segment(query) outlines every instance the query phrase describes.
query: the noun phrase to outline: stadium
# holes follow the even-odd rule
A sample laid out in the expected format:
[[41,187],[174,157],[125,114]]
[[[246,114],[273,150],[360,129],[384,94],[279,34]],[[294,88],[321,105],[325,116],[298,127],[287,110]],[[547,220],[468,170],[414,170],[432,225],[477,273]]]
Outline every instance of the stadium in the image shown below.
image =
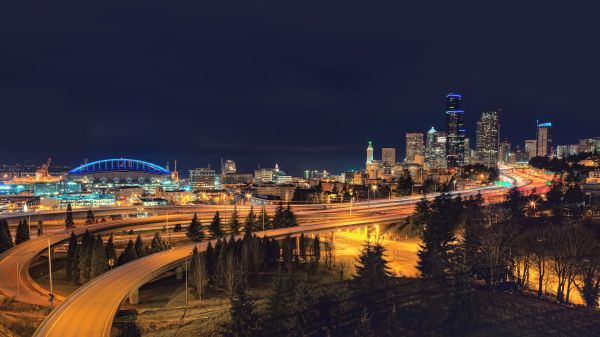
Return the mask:
[[105,159],[84,164],[71,170],[67,174],[67,179],[73,181],[77,181],[87,185],[92,185],[96,187],[112,187],[136,185],[146,186],[157,185],[169,179],[171,172],[165,168],[145,161],[134,159],[121,158],[119,159]]

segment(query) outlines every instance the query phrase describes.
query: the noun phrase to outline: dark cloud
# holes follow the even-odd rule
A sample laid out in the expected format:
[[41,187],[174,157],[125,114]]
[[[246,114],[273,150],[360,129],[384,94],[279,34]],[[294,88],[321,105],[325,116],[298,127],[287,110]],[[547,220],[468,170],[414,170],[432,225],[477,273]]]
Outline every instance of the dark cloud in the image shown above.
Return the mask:
[[522,7],[505,2],[488,7],[482,3],[436,2],[409,6],[392,1],[360,2],[353,1],[289,2],[240,1],[38,2],[13,2],[0,4],[0,108],[2,123],[0,158],[4,161],[31,160],[40,161],[49,156],[74,165],[86,158],[97,159],[106,156],[129,156],[162,162],[177,158],[186,168],[211,162],[216,166],[220,157],[233,158],[246,170],[279,162],[282,168],[297,174],[304,168],[350,169],[362,165],[366,140],[373,139],[376,146],[395,146],[404,149],[404,132],[443,127],[444,96],[449,90],[463,93],[469,134],[473,137],[478,112],[491,107],[501,107],[502,134],[516,144],[534,136],[536,118],[554,121],[556,143],[574,143],[578,137],[596,136],[600,115],[596,112],[600,53],[598,8],[576,4],[566,8],[563,2],[531,1]]

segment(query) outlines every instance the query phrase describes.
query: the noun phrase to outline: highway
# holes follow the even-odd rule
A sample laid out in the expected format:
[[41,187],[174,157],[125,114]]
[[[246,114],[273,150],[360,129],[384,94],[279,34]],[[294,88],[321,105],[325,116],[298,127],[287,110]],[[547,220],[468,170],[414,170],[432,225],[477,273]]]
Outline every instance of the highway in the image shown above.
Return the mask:
[[[53,311],[39,327],[34,336],[54,336],[67,337],[72,336],[109,337],[114,317],[120,306],[130,293],[161,274],[184,262],[190,255],[194,245],[201,251],[205,249],[208,241],[196,244],[189,244],[139,259],[128,264],[114,269],[95,279],[77,290]],[[409,202],[405,200],[399,201],[374,202],[370,203],[377,211],[371,210],[345,219],[303,224],[297,227],[269,230],[257,235],[267,235],[273,237],[283,236],[289,234],[307,233],[319,231],[331,231],[337,229],[368,224],[383,224],[396,222],[412,212],[416,198]],[[528,176],[529,181],[528,188],[542,188],[547,180]],[[506,190],[489,189],[482,192],[488,197],[494,198],[503,194]],[[350,210],[341,210],[345,212]]]

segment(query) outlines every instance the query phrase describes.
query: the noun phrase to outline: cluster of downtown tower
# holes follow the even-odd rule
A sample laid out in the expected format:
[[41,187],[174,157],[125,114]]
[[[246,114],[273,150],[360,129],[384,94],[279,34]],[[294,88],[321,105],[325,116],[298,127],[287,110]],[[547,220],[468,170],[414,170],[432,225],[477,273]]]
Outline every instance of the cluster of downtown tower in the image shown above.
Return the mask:
[[[457,93],[450,93],[446,95],[445,130],[437,130],[433,127],[425,133],[419,132],[410,132],[406,134],[406,155],[404,165],[419,165],[426,169],[451,169],[458,168],[468,165],[479,164],[489,167],[497,167],[499,163],[506,164],[525,163],[534,156],[549,156],[553,154],[551,135],[551,123],[537,123],[537,134],[536,139],[526,140],[524,147],[516,146],[514,152],[508,140],[501,140],[500,133],[500,109],[494,109],[482,111],[476,126],[475,148],[471,149],[471,141],[467,135],[464,118],[465,112],[462,108],[462,96]],[[382,152],[382,165],[395,165],[395,148],[383,147]],[[372,144],[370,143],[367,149],[367,171],[369,171],[369,164],[374,162]]]

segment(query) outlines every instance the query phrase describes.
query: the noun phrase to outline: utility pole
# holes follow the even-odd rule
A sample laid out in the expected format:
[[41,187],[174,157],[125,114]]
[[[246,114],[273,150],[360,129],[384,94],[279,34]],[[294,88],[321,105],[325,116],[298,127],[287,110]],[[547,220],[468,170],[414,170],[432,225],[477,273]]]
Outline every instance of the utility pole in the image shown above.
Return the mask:
[[49,274],[50,292],[49,297],[50,295],[50,302],[51,308],[53,304],[52,302],[54,298],[53,290],[52,271],[51,248],[50,241],[49,239],[47,240],[48,244],[48,254]]
[[188,270],[187,272],[188,266],[188,260],[186,256],[185,265],[185,305],[188,306]]

